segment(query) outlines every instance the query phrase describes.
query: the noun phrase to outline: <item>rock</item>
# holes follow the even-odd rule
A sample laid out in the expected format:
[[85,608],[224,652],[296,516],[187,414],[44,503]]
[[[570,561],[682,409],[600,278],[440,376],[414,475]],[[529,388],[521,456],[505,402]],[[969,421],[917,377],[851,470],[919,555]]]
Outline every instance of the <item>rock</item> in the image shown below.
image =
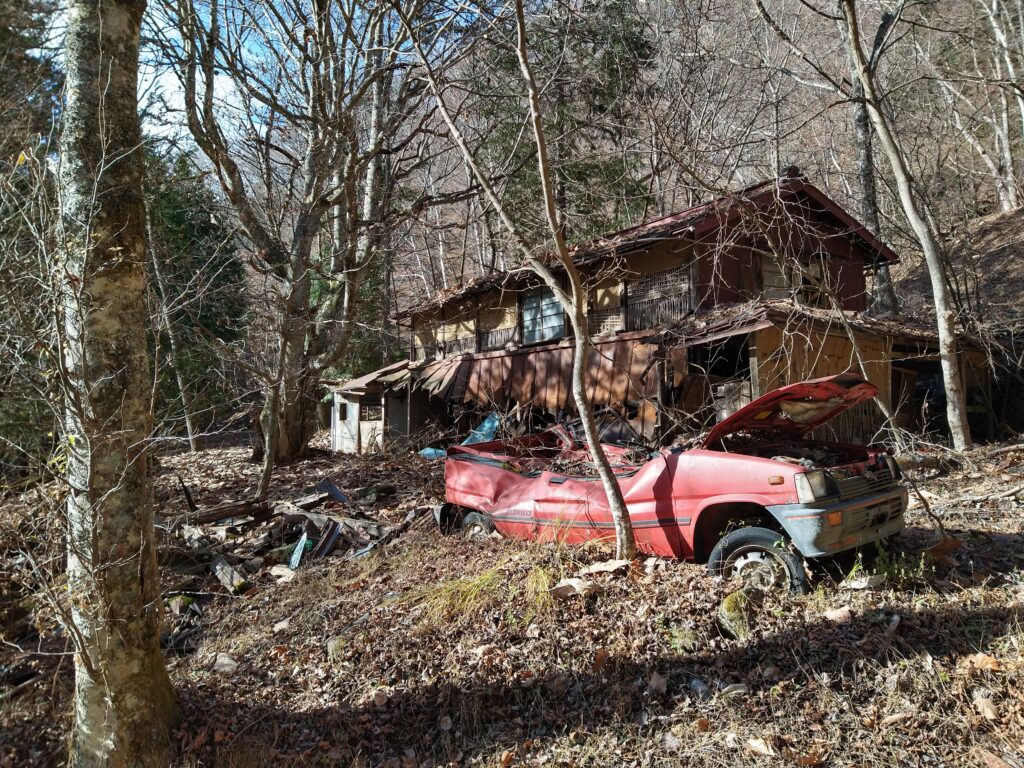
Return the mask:
[[670,646],[676,651],[686,653],[693,653],[701,646],[701,638],[699,633],[695,630],[691,628],[681,627],[674,627],[670,629],[668,634]]
[[600,592],[601,588],[596,584],[588,580],[576,578],[568,578],[560,581],[549,591],[553,598],[564,600],[575,596],[586,597]]
[[755,616],[757,611],[763,603],[764,595],[759,590],[748,587],[744,588],[730,594],[723,600],[718,609],[717,616],[722,629],[729,635],[739,640],[743,640],[750,635],[755,623]]
[[327,654],[328,660],[332,663],[338,663],[343,660],[347,644],[343,635],[337,635],[328,640],[327,645]]
[[192,596],[181,594],[177,594],[168,599],[168,609],[173,613],[177,615],[184,613],[188,606],[195,602],[195,600]]
[[235,672],[238,666],[238,662],[231,656],[225,653],[218,653],[215,658],[213,666],[213,671],[225,674],[231,674]]
[[719,693],[723,696],[737,696],[749,694],[749,687],[745,684],[738,683],[725,686]]
[[839,624],[849,623],[853,618],[853,613],[850,607],[846,606],[828,610],[824,612],[823,616],[830,621]]
[[278,583],[287,583],[294,579],[296,572],[286,565],[279,564],[273,566],[270,570],[271,575],[277,578]]

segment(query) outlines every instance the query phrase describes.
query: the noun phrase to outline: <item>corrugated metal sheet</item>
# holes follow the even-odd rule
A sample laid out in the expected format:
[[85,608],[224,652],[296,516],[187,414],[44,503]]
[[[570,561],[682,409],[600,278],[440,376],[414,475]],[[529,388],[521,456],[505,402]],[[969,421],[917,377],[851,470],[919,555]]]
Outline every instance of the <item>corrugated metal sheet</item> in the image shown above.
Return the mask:
[[[413,374],[418,387],[449,402],[470,403],[503,409],[517,405],[534,407],[553,413],[572,408],[571,380],[575,348],[567,345],[549,345],[508,352],[501,351],[448,358],[428,364]],[[651,434],[658,414],[655,405],[660,383],[655,368],[660,345],[640,342],[637,338],[618,338],[597,343],[588,364],[586,387],[593,406],[634,406],[638,410],[631,424],[642,434]]]
[[409,360],[403,360],[359,377],[340,384],[337,389],[348,394],[362,394],[369,388],[373,388],[390,379],[401,377],[409,366]]

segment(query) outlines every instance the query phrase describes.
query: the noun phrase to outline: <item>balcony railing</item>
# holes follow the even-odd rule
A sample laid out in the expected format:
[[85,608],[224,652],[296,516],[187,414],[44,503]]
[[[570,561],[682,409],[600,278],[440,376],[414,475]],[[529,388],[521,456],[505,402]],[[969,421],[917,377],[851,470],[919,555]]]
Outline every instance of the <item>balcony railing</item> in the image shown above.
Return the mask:
[[510,342],[515,338],[516,327],[512,327],[495,329],[479,332],[479,350],[484,351],[503,349]]
[[626,331],[642,330],[661,325],[669,325],[681,318],[693,308],[691,299],[688,293],[683,293],[642,300],[628,299],[626,310]]

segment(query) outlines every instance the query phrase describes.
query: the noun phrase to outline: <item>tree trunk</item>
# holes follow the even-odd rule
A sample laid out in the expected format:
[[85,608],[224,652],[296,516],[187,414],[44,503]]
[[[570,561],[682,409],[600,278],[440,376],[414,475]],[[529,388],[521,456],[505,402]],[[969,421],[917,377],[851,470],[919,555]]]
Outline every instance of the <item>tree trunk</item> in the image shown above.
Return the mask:
[[881,108],[881,103],[861,48],[854,0],[839,0],[846,27],[847,46],[854,65],[854,74],[861,83],[871,119],[892,168],[904,213],[922,248],[927,266],[933,293],[939,343],[939,351],[947,402],[947,420],[953,444],[956,449],[962,451],[971,447],[970,432],[966,416],[964,387],[959,362],[955,329],[955,314],[946,280],[939,239],[931,224],[925,202],[919,199],[914,186],[914,181],[902,151]]
[[[861,192],[861,217],[866,227],[877,237],[881,234],[877,195],[870,117],[867,106],[863,99],[863,88],[859,80],[854,78],[851,86],[852,112],[855,144],[857,149],[857,166],[858,180]],[[888,264],[882,264],[876,271],[874,289],[871,299],[871,312],[878,315],[893,314],[899,310]],[[856,64],[847,39],[846,52],[851,71],[855,71]],[[841,24],[840,31],[845,32]]]
[[178,709],[159,647],[161,614],[147,450],[151,427],[149,363],[146,343],[145,274],[145,215],[141,187],[143,168],[136,86],[140,27],[146,3],[128,0],[74,1],[69,4],[66,46],[66,101],[61,149],[60,185],[66,261],[62,300],[68,466],[68,590],[72,619],[71,633],[76,642],[74,716],[70,763],[74,766],[164,766],[168,764],[169,730]]
[[546,146],[540,103],[540,95],[529,64],[525,17],[522,0],[515,0],[517,22],[517,55],[527,89],[546,219],[555,243],[558,259],[565,271],[570,284],[569,292],[562,291],[553,276],[540,260],[531,259],[531,266],[545,281],[559,299],[564,309],[571,319],[575,338],[575,351],[571,387],[588,446],[606,494],[616,533],[616,558],[632,560],[636,555],[636,543],[629,513],[620,487],[601,445],[586,393],[585,377],[591,343],[586,312],[588,302],[587,291],[569,252],[564,235],[564,224],[560,216]]
[[172,365],[181,398],[185,425],[191,453],[202,451],[202,439],[197,428],[188,378],[181,355],[181,347],[171,313],[167,286],[163,276],[159,253],[154,241],[150,217],[147,213],[147,235],[150,246],[150,254],[163,323],[168,335]]
[[512,237],[530,267],[551,289],[568,315],[575,332],[576,345],[571,386],[589,449],[596,464],[615,524],[617,557],[632,559],[636,554],[636,544],[631,523],[621,490],[600,444],[586,394],[585,381],[588,360],[587,353],[591,345],[586,320],[586,294],[578,273],[568,251],[559,222],[549,167],[539,104],[539,93],[528,62],[524,12],[521,0],[517,0],[515,5],[518,31],[517,55],[528,91],[531,117],[543,191],[543,204],[548,225],[554,237],[559,262],[565,269],[570,282],[570,292],[566,293],[544,261],[536,257],[519,228],[499,199],[488,177],[482,171],[446,105],[429,60],[405,14],[396,8],[397,14],[424,69],[427,82],[452,141],[458,148],[503,226]]

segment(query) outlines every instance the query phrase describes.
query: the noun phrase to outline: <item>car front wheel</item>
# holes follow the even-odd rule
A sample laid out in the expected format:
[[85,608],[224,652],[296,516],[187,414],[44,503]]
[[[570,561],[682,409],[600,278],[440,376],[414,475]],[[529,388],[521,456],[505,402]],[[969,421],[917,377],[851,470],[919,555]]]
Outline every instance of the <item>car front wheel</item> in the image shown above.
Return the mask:
[[738,577],[747,585],[766,591],[786,591],[796,593],[807,592],[807,576],[802,557],[792,550],[787,539],[780,533],[761,527],[746,527],[732,531],[721,538],[712,550],[707,564],[710,573],[728,578]]
[[488,537],[495,529],[493,521],[487,516],[477,512],[469,512],[464,515],[461,523],[460,530],[463,537],[469,539],[482,539]]

